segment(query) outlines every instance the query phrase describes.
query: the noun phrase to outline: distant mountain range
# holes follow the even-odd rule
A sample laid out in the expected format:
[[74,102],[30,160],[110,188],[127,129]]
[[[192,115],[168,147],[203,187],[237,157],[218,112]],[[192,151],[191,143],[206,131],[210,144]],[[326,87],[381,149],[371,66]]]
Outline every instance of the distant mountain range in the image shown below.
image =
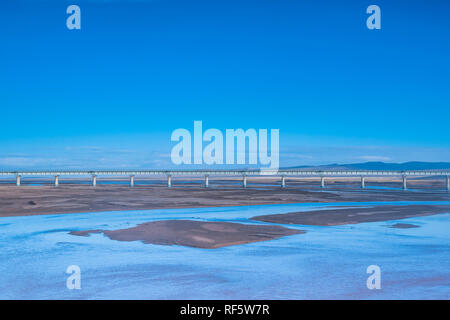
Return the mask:
[[374,162],[370,162],[347,164],[333,164],[314,166],[299,166],[284,168],[287,169],[299,169],[330,170],[395,170],[399,171],[412,170],[450,170],[450,162],[422,162],[412,161],[414,162],[396,163]]

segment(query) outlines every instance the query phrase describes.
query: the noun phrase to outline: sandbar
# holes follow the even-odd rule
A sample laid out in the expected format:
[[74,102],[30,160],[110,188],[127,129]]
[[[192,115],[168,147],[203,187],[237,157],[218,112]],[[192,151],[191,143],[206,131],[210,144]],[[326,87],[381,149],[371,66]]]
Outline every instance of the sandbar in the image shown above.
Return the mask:
[[99,230],[73,231],[69,234],[80,236],[88,236],[93,233],[102,233],[109,238],[113,240],[124,241],[141,241],[147,244],[170,245],[177,245],[210,249],[255,242],[271,240],[286,236],[305,233],[301,230],[290,229],[280,226],[258,225],[222,222],[209,222],[189,220],[161,220],[140,224],[134,227],[130,228],[114,230]]
[[371,207],[358,207],[346,208],[346,207],[302,212],[294,212],[283,214],[265,215],[253,217],[250,219],[260,221],[281,224],[316,225],[319,226],[330,226],[383,221],[395,220],[420,216],[425,216],[450,212],[450,205],[410,205],[406,206],[396,205],[380,205]]

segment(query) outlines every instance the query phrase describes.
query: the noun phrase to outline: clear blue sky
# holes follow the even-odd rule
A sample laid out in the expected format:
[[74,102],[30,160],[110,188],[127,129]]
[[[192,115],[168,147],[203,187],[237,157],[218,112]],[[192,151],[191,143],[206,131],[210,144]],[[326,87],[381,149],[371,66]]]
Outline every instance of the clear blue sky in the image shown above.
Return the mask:
[[[205,128],[280,128],[280,165],[291,165],[356,162],[375,160],[398,162],[414,160],[433,161],[450,161],[450,18],[450,2],[443,0],[352,1],[214,0],[151,0],[131,1],[109,0],[33,1],[18,0],[0,2],[0,102],[2,119],[0,129],[0,169],[21,168],[70,168],[97,167],[161,168],[170,165],[170,133],[177,128],[192,128],[194,120],[202,120]],[[66,7],[71,4],[79,4],[82,14],[82,30],[66,29]],[[366,29],[366,7],[371,4],[379,4],[382,14],[382,30]]]

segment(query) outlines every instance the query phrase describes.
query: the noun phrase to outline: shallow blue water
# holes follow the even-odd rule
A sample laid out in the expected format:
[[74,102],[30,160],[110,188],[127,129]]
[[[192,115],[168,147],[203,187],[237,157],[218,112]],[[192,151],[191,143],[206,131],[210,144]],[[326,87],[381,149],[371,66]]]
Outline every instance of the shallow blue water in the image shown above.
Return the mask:
[[[164,246],[111,240],[100,234],[83,237],[68,235],[69,231],[75,230],[127,228],[143,222],[165,219],[195,219],[207,221],[224,221],[259,224],[265,223],[247,220],[255,215],[270,214],[331,207],[338,204],[288,204],[282,205],[247,206],[214,208],[148,210],[0,218],[0,299],[299,299],[450,299],[450,214],[445,214],[392,221],[330,227],[291,225],[287,227],[307,230],[306,234],[295,235],[275,240],[214,249],[202,249],[177,246]],[[70,265],[78,265],[81,269],[81,290],[67,290],[65,269]],[[381,290],[369,290],[366,286],[367,275],[366,268],[370,265],[378,265],[381,269]],[[412,229],[395,229],[386,227],[398,222],[411,223],[421,227]],[[347,206],[361,205],[368,206],[380,203],[338,203]],[[411,202],[385,202],[382,204],[411,204]],[[432,202],[436,204],[449,204],[449,202]]]

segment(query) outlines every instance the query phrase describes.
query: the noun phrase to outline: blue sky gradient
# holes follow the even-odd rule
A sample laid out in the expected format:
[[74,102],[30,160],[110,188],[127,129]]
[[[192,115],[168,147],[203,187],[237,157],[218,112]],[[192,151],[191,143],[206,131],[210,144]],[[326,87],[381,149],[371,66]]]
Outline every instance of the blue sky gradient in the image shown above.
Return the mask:
[[[329,1],[207,0],[101,1],[28,1],[21,0],[0,3],[0,103],[2,111],[2,124],[0,128],[0,169],[27,168],[170,168],[171,132],[178,128],[192,129],[194,120],[202,120],[204,128],[276,128],[280,129],[280,162],[282,166],[339,162],[344,163],[378,160],[392,162],[415,161],[450,161],[450,18],[450,1]],[[66,7],[71,4],[79,4],[82,16],[82,30],[67,30],[66,25]],[[366,7],[372,4],[380,6],[382,14],[382,30],[366,29]]]

